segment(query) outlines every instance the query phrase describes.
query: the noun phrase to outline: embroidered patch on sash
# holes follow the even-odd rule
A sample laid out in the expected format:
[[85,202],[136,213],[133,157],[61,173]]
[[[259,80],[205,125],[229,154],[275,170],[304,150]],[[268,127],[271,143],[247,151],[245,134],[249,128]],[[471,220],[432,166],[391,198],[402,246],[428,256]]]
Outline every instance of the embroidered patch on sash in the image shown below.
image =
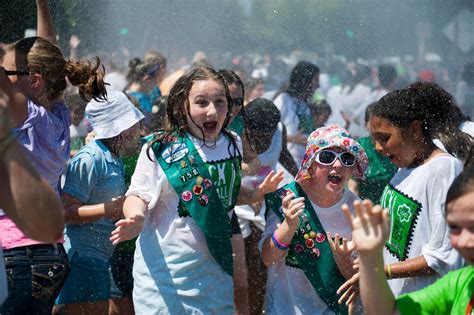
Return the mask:
[[384,208],[388,208],[390,217],[391,226],[389,238],[385,245],[391,254],[401,261],[407,260],[410,249],[414,231],[417,223],[418,216],[422,208],[421,203],[397,190],[397,189],[390,185],[388,185],[383,192],[381,199],[381,203]]
[[169,164],[180,160],[186,156],[189,151],[188,147],[183,143],[173,143],[167,148],[163,151],[162,156],[165,162]]

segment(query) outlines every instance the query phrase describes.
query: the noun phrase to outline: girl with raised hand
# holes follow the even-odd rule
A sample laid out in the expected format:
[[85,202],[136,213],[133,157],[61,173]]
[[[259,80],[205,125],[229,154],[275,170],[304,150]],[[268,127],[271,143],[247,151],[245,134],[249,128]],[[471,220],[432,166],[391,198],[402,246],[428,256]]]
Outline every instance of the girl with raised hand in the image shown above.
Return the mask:
[[[46,0],[37,0],[38,26],[38,37],[24,38],[8,46],[0,70],[0,87],[9,97],[9,106],[15,129],[17,140],[23,147],[27,156],[41,176],[58,192],[59,180],[69,157],[70,141],[69,136],[70,116],[62,96],[66,86],[66,78],[74,85],[78,86],[81,94],[86,97],[103,98],[106,94],[99,62],[94,65],[81,61],[65,60],[56,43],[55,33]],[[62,244],[62,239],[58,239],[56,243],[45,244],[31,239],[22,233],[9,217],[2,212],[0,216],[0,238],[4,250],[5,262],[9,279],[9,296],[0,309],[0,313],[50,313],[54,302],[68,272],[68,261]]]
[[[318,314],[347,313],[347,307],[338,303],[337,288],[354,274],[352,252],[350,228],[343,218],[341,206],[346,203],[352,204],[358,198],[345,186],[352,176],[361,177],[367,166],[367,157],[363,149],[346,130],[335,126],[319,128],[308,136],[305,155],[295,181],[266,196],[267,213],[265,230],[260,243],[261,254],[263,261],[268,268],[266,303],[267,314]],[[333,242],[332,235],[336,237]]]
[[472,165],[464,170],[454,181],[449,189],[445,200],[446,210],[446,219],[449,226],[449,236],[451,245],[458,251],[469,265],[463,268],[450,272],[434,283],[417,291],[412,292],[396,297],[387,282],[384,272],[384,258],[382,252],[386,242],[390,237],[390,226],[389,211],[378,205],[374,206],[370,201],[355,204],[355,217],[345,207],[344,212],[352,229],[353,240],[359,251],[360,288],[362,300],[366,314],[472,314],[474,303],[473,297],[474,291],[474,184],[474,169]]
[[[136,312],[140,314],[157,313],[183,314],[188,313],[204,314],[209,313],[234,314],[232,247],[239,246],[232,235],[240,233],[236,217],[233,213],[235,202],[248,203],[263,199],[263,194],[275,189],[282,178],[281,174],[271,173],[257,190],[240,189],[242,147],[240,139],[236,134],[225,129],[231,114],[231,97],[222,76],[211,68],[196,68],[182,76],[171,89],[168,101],[168,128],[149,138],[148,144],[143,146],[123,208],[125,219],[118,221],[111,237],[113,243],[132,238],[142,231],[137,241],[133,268],[134,280],[133,298]],[[247,306],[235,305],[240,313]]]
[[[385,208],[389,209],[390,219],[390,234],[384,249],[385,272],[391,289],[395,296],[422,288],[432,283],[449,271],[461,267],[461,258],[448,241],[448,228],[445,217],[444,203],[449,186],[462,169],[463,163],[468,163],[472,158],[472,138],[458,129],[458,120],[451,119],[454,103],[450,94],[434,83],[417,82],[405,89],[390,92],[373,106],[369,123],[376,150],[389,158],[399,169],[383,192],[380,203]],[[449,153],[440,149],[433,143],[433,139],[440,139]],[[356,282],[357,276],[346,284]]]

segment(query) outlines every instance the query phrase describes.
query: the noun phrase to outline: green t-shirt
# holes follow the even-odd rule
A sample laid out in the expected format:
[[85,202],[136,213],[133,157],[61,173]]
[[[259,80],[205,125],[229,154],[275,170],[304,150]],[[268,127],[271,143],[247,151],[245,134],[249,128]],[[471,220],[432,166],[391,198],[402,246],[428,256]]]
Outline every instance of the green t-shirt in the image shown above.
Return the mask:
[[454,314],[458,315],[465,314],[474,292],[474,266],[468,266],[449,273],[431,285],[421,290],[402,295],[396,299],[396,306],[401,314]]
[[375,150],[371,137],[358,138],[358,143],[363,147],[367,155],[369,162],[368,166],[364,174],[366,178],[358,181],[359,187],[359,197],[362,199],[370,199],[376,203],[380,202],[380,198],[386,186],[397,171],[397,166],[392,163],[389,158],[381,155]]

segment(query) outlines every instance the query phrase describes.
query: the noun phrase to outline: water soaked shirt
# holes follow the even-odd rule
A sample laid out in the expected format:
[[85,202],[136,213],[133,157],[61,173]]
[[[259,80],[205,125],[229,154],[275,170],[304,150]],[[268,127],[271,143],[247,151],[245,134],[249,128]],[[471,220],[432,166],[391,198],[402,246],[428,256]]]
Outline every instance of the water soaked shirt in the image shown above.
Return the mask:
[[[114,198],[125,194],[126,188],[124,176],[124,166],[121,158],[114,156],[98,139],[83,147],[74,157],[71,161],[68,167],[65,184],[63,191],[68,194],[76,198],[86,205],[91,205],[109,202]],[[78,250],[80,257],[93,257],[107,262],[113,253],[113,246],[109,238],[111,233],[114,228],[114,221],[104,218],[93,222],[84,224],[66,224],[65,246],[70,257]]]

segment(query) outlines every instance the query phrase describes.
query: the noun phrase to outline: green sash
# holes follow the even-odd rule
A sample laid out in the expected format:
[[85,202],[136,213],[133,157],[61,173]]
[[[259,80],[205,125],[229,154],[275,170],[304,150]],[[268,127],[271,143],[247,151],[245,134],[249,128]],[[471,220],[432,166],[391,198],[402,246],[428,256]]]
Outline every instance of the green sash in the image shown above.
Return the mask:
[[422,209],[421,203],[397,190],[397,189],[389,184],[386,186],[381,198],[381,204],[383,208],[388,208],[389,210],[390,221],[391,225],[389,237],[386,243],[387,248],[390,253],[395,256],[398,260],[403,261],[407,259],[410,249],[414,231],[418,218],[418,216]]
[[240,186],[240,158],[233,158],[233,167],[239,169],[238,176],[234,179],[233,192],[234,200],[225,209],[216,188],[217,181],[213,180],[207,165],[201,158],[192,141],[187,137],[176,137],[173,141],[164,146],[156,141],[152,147],[157,160],[180,199],[178,210],[180,216],[190,215],[205,235],[209,251],[226,273],[232,276],[233,270],[232,245],[231,246],[232,226],[227,211],[233,208]]
[[305,198],[305,208],[300,217],[300,224],[291,242],[286,259],[286,264],[290,266],[302,269],[309,280],[319,295],[332,311],[338,314],[347,314],[347,308],[345,304],[339,304],[338,299],[337,290],[346,280],[340,273],[334,260],[330,246],[326,239],[326,233],[309,199],[303,190],[295,181],[286,185],[274,192],[265,196],[266,207],[274,212],[281,221],[285,218],[281,207],[283,198],[289,190],[294,193],[296,198],[301,196]]

